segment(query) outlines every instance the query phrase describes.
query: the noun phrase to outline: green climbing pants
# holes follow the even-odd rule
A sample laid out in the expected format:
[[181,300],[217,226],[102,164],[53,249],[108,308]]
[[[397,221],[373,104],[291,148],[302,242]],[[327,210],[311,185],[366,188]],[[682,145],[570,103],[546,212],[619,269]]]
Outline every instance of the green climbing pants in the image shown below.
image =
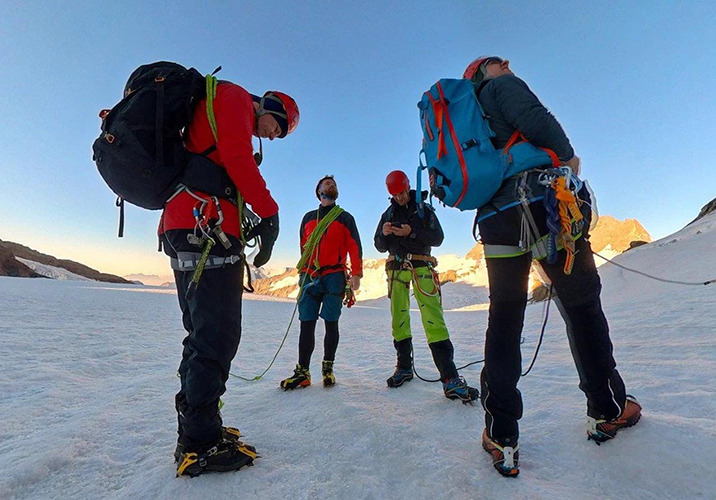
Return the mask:
[[410,323],[410,284],[413,283],[414,295],[417,301],[427,339],[429,344],[449,339],[449,334],[444,319],[442,306],[439,293],[429,268],[425,267],[415,268],[418,283],[416,287],[412,270],[387,270],[389,284],[392,321],[392,335],[397,342],[412,337]]

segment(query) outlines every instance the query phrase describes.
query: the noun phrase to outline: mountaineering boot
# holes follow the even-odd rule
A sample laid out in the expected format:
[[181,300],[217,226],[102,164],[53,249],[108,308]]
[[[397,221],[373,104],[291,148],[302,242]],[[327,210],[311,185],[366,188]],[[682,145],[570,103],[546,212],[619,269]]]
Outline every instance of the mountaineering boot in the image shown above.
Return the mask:
[[[222,426],[221,432],[222,438],[226,440],[230,440],[247,448],[255,453],[256,451],[254,447],[246,444],[240,441],[241,434],[239,430],[233,427]],[[179,462],[181,455],[184,450],[184,445],[179,441],[177,441],[177,445],[174,454],[175,462]]]
[[243,444],[242,442],[222,438],[217,444],[206,450],[199,452],[186,451],[182,452],[179,458],[177,470],[177,477],[184,475],[195,477],[205,472],[225,472],[238,470],[242,467],[247,465],[251,466],[257,455],[254,448]]
[[336,384],[336,380],[333,371],[333,367],[334,361],[328,361],[324,360],[322,363],[322,373],[323,383],[324,387],[330,387]]
[[397,360],[396,370],[391,377],[387,379],[387,386],[393,388],[402,386],[406,382],[413,379],[413,375],[412,342],[412,338],[410,337],[399,341],[393,340],[393,343],[396,350]]
[[404,369],[412,370],[413,364],[412,353],[413,349],[412,344],[412,337],[399,341],[393,340],[393,343],[396,350],[397,360],[397,366]]
[[485,451],[491,455],[495,469],[502,475],[506,477],[516,477],[519,473],[519,456],[518,445],[513,446],[502,446],[490,438],[487,433],[487,429],[484,429],[482,436],[482,446]]
[[412,369],[404,369],[399,366],[397,366],[394,373],[391,377],[387,379],[387,386],[392,388],[396,388],[402,386],[406,382],[412,380],[414,376]]
[[290,377],[281,381],[280,386],[285,390],[292,390],[297,388],[308,387],[311,383],[310,371],[299,364],[297,364],[292,377]]
[[464,378],[460,376],[443,381],[443,388],[445,396],[449,399],[460,399],[464,404],[473,403],[471,402],[480,398],[478,389],[468,386]]
[[598,446],[603,442],[614,438],[619,429],[630,427],[636,424],[639,420],[641,416],[641,406],[633,396],[627,395],[624,409],[618,417],[609,421],[595,419],[591,417],[587,417],[587,432],[588,440],[594,440]]
[[439,372],[441,381],[447,380],[455,378],[459,376],[458,372],[453,359],[454,357],[454,348],[450,338],[442,341],[434,342],[428,344],[435,364]]

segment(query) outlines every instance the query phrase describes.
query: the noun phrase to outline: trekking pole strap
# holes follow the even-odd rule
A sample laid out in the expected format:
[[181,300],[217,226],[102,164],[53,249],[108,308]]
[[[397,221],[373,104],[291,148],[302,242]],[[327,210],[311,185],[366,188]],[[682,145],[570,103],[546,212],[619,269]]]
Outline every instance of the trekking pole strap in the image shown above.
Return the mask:
[[121,197],[117,197],[115,204],[119,209],[119,218],[118,237],[122,238],[124,229],[124,199]]

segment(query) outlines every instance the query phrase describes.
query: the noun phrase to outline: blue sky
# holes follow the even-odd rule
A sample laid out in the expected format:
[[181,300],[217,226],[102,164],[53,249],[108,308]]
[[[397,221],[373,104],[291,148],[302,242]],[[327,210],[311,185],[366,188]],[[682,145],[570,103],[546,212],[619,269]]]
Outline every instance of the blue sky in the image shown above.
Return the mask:
[[[106,272],[169,274],[167,259],[156,251],[156,224],[160,213],[128,208],[124,239],[116,239],[117,217],[113,194],[102,181],[91,159],[91,144],[99,132],[99,110],[116,104],[128,75],[138,65],[157,60],[173,60],[207,73],[222,64],[221,78],[232,80],[255,94],[272,88],[292,94],[301,108],[301,125],[290,138],[264,143],[263,174],[280,207],[282,230],[271,265],[292,265],[298,258],[298,226],[303,214],[317,205],[313,191],[316,181],[326,173],[335,174],[341,192],[339,203],[356,217],[366,257],[377,257],[371,238],[388,198],[383,183],[386,172],[401,167],[414,178],[421,138],[416,105],[423,91],[441,77],[460,77],[465,66],[481,53],[503,56],[561,122],[583,162],[583,172],[596,192],[600,212],[620,218],[638,218],[654,238],[668,235],[694,218],[701,206],[716,196],[714,165],[716,8],[712,2],[506,2],[303,2],[128,2],[115,3],[77,2],[6,2],[0,20],[0,214],[0,239],[17,241],[54,256],[75,259]],[[437,211],[447,238],[437,253],[465,253],[474,245],[470,232],[473,214],[440,207]]]

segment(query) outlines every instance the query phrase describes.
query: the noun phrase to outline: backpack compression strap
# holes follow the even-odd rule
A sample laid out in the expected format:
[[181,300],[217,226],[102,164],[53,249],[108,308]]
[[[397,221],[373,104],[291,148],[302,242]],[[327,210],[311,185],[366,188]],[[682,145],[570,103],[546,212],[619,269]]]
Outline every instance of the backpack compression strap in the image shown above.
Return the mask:
[[[438,160],[443,156],[447,154],[447,149],[445,143],[443,128],[444,115],[447,111],[442,98],[437,102],[429,92],[424,93],[427,95],[431,103],[435,117],[436,124],[438,131],[438,153],[437,158]],[[426,122],[429,127],[429,123],[426,116]],[[430,136],[432,136],[432,130],[430,130]]]
[[[527,138],[518,130],[515,130],[514,132],[503,149],[503,154],[507,155],[511,147],[520,142],[529,142]],[[548,148],[538,147],[548,154],[552,162],[552,166],[556,168],[560,167],[561,163],[558,157],[555,152]]]
[[469,179],[466,162],[461,145],[458,138],[451,121],[447,105],[447,101],[445,98],[441,84],[438,81],[437,86],[445,116],[445,122],[447,123],[452,141],[458,157],[464,181],[461,193],[455,204],[457,208],[467,193],[468,185],[468,179]]

